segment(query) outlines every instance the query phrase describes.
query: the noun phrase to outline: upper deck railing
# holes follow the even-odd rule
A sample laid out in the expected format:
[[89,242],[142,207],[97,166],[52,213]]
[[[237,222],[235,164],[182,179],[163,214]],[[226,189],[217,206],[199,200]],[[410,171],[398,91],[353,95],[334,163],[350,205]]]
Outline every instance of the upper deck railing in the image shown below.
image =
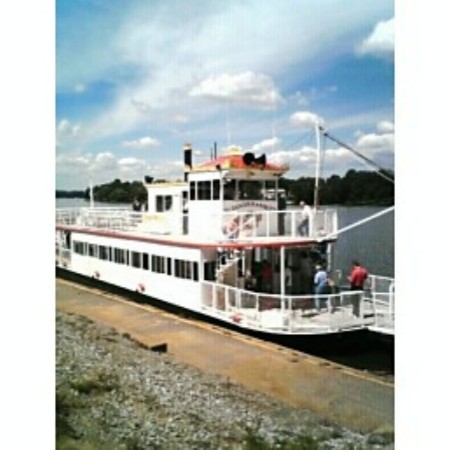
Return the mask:
[[152,235],[188,235],[200,238],[208,238],[222,240],[252,240],[259,238],[276,237],[280,236],[291,237],[319,238],[331,235],[337,231],[338,225],[336,209],[321,209],[312,214],[307,223],[303,223],[304,218],[299,210],[265,211],[249,211],[214,213],[205,212],[201,216],[201,220],[192,220],[188,214],[167,212],[161,213],[136,212],[123,208],[101,208],[76,208],[60,209],[56,211],[56,225],[129,232]]

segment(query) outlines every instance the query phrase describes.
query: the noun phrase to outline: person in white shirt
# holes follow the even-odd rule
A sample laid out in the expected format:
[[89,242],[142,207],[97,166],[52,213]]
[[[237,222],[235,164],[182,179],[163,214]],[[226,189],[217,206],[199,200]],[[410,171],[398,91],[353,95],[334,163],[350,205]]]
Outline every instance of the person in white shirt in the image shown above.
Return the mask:
[[303,201],[300,201],[299,205],[300,213],[300,221],[298,227],[298,231],[301,236],[308,236],[309,234],[309,224],[312,212],[310,207]]

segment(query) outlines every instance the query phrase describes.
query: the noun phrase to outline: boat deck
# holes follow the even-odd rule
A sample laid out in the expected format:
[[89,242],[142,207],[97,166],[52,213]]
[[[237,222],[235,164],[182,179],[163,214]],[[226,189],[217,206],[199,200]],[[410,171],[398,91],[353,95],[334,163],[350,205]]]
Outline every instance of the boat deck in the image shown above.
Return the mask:
[[[335,240],[333,233],[337,228],[335,210],[325,210],[317,212],[306,235],[301,235],[297,225],[299,221],[299,212],[295,210],[251,212],[224,211],[220,213],[205,213],[201,225],[190,226],[189,215],[180,213],[157,213],[135,212],[121,208],[72,208],[57,210],[56,215],[56,228],[62,230],[70,230],[109,236],[122,235],[132,236],[138,239],[150,239],[168,243],[173,242],[186,245],[199,243],[234,246],[251,242],[266,245],[276,244],[281,245],[297,244],[303,242],[330,240]],[[235,225],[231,232],[229,227],[231,220]]]

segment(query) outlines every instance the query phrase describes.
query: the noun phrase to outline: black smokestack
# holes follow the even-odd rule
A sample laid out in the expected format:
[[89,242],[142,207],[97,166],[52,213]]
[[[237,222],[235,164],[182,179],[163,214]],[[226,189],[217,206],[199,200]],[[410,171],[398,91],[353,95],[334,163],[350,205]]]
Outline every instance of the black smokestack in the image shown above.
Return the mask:
[[192,148],[191,144],[187,143],[184,146],[184,180],[187,181],[187,175],[192,169]]

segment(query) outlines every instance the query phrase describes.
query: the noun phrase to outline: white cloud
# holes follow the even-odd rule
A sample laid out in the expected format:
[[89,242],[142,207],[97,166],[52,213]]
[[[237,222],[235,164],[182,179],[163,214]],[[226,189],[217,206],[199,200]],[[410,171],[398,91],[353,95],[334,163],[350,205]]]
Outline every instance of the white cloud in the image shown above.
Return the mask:
[[370,54],[378,56],[382,56],[393,57],[395,45],[395,38],[394,34],[395,30],[395,25],[394,18],[390,19],[390,20],[377,23],[373,31],[357,48],[357,53],[365,55],[366,54]]
[[274,84],[271,78],[263,74],[256,74],[252,72],[247,72],[234,75],[224,74],[219,76],[208,78],[202,81],[191,90],[189,94],[194,97],[203,97],[242,105],[248,107],[254,107],[264,109],[270,109],[274,108],[282,102],[282,98]]
[[290,121],[294,126],[302,128],[309,128],[314,127],[316,123],[323,126],[325,122],[323,118],[314,113],[306,111],[300,111],[291,115]]
[[394,151],[394,134],[378,134],[370,133],[372,134],[367,134],[360,137],[359,138],[356,144],[356,148],[363,150],[373,153],[377,151],[384,150]]
[[326,99],[331,95],[337,92],[337,86],[329,86],[322,89],[312,88],[306,91],[298,91],[294,93],[291,97],[295,104],[301,107],[308,107],[311,103]]
[[395,130],[395,126],[393,122],[387,121],[382,121],[377,124],[377,130],[381,133],[393,133]]
[[252,150],[255,152],[261,152],[261,153],[273,151],[279,149],[279,148],[281,144],[281,140],[277,137],[273,137],[273,138],[266,139],[252,146]]
[[61,119],[58,124],[57,127],[57,136],[60,137],[73,137],[78,135],[82,126],[79,124],[72,124],[69,120],[65,119]]
[[147,136],[136,140],[130,141],[124,141],[122,144],[123,146],[138,149],[145,149],[152,148],[156,147],[160,145],[160,143],[157,139],[150,137]]
[[309,172],[311,168],[315,163],[316,160],[317,150],[309,146],[305,146],[300,149],[291,151],[282,150],[272,153],[268,156],[268,160],[273,163],[282,165],[283,164],[289,165],[291,171],[301,170],[307,172]]

